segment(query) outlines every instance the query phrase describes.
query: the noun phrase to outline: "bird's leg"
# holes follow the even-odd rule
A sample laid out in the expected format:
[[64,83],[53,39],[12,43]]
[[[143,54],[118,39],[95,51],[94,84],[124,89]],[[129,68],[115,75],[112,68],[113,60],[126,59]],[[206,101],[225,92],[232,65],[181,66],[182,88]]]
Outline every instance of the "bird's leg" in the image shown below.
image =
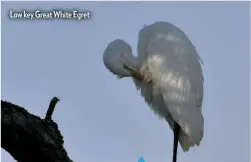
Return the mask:
[[174,130],[173,128],[174,135],[173,150],[173,162],[176,162],[177,160],[177,153],[178,143],[180,131],[180,127],[175,121],[174,124]]

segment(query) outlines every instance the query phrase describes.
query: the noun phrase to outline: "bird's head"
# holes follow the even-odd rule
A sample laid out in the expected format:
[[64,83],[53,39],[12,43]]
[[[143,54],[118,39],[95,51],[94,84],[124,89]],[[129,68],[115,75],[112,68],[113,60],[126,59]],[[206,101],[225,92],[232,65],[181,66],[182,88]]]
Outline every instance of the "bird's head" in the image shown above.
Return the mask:
[[138,64],[137,58],[132,54],[132,50],[129,44],[128,45],[125,41],[118,39],[115,40],[109,43],[104,52],[103,59],[104,65],[105,65],[107,69],[119,78],[130,77],[134,77],[135,75],[139,75],[137,71],[138,67],[139,67]]

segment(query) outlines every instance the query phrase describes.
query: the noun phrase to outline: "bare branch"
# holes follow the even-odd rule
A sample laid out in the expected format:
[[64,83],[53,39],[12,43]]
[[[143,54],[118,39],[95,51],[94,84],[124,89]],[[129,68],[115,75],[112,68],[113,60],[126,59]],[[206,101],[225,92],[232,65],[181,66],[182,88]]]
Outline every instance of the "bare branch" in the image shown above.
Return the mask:
[[46,162],[72,162],[68,156],[67,153],[63,147],[63,137],[60,132],[56,123],[52,120],[50,120],[55,106],[59,100],[55,96],[52,100],[47,113],[46,118],[47,120],[42,119],[35,115],[31,114],[23,108],[19,106],[6,101],[1,101],[1,122],[2,126],[1,147],[11,154],[18,162],[39,162],[37,161]]

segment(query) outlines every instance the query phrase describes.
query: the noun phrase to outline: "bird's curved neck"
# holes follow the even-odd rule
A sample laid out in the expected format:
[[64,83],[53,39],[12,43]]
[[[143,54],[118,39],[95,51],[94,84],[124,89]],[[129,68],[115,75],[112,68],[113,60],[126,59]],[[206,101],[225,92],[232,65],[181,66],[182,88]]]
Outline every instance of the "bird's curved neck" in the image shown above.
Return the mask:
[[126,60],[127,66],[130,68],[134,69],[138,71],[140,67],[140,63],[138,57],[132,56],[134,55],[130,55],[125,58]]

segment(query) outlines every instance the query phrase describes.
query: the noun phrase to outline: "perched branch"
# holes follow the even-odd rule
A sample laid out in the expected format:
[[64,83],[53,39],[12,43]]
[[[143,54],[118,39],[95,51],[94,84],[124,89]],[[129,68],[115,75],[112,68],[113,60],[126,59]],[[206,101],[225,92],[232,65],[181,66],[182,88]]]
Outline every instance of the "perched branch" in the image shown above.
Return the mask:
[[2,125],[1,147],[11,154],[13,158],[20,162],[39,162],[37,161],[46,162],[73,162],[69,158],[66,151],[63,147],[63,137],[60,132],[57,125],[51,118],[54,108],[59,99],[54,97],[51,101],[45,120],[38,117],[30,113],[23,108],[6,101],[1,101],[1,127]]

